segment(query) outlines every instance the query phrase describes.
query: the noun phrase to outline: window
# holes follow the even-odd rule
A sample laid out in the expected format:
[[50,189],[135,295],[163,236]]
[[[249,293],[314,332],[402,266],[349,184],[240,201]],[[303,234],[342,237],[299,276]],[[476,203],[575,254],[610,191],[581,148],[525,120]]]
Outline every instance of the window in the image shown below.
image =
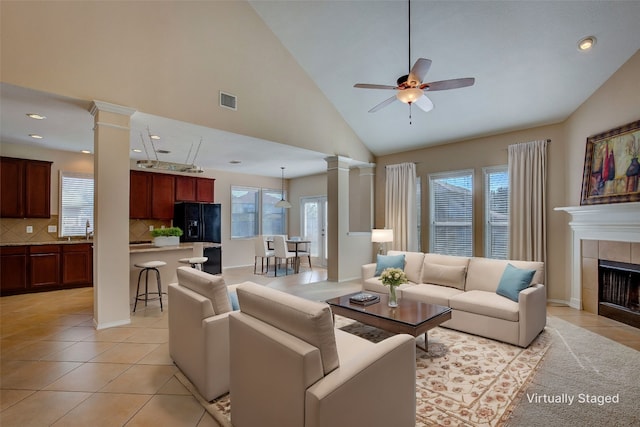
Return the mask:
[[60,196],[59,219],[59,237],[80,236],[85,236],[87,232],[87,223],[89,223],[89,229],[93,231],[94,221],[94,180],[92,174],[88,174],[60,171]]
[[507,166],[498,166],[500,167],[484,168],[485,216],[486,225],[485,228],[485,257],[500,259],[508,259],[508,252],[509,198],[509,187]]
[[277,190],[263,189],[262,192],[262,234],[271,235],[282,235],[286,234],[285,229],[285,213],[283,208],[274,207],[281,200],[282,196],[281,190]]
[[473,202],[473,170],[459,171],[429,175],[430,213],[430,252],[450,255],[473,256],[473,233],[472,218]]
[[262,234],[285,234],[286,214],[284,209],[275,207],[276,203],[281,200],[281,191],[272,189],[264,189],[249,187],[240,187],[232,186],[231,193],[231,204],[232,208],[231,223],[231,238],[250,238]]

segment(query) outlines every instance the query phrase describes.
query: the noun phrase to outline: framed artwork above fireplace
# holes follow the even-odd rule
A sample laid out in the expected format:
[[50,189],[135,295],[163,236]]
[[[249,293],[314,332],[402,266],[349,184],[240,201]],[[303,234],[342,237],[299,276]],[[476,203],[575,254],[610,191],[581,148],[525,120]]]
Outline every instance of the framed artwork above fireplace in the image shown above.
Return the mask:
[[625,125],[587,138],[582,185],[581,205],[603,204],[640,201],[640,120]]

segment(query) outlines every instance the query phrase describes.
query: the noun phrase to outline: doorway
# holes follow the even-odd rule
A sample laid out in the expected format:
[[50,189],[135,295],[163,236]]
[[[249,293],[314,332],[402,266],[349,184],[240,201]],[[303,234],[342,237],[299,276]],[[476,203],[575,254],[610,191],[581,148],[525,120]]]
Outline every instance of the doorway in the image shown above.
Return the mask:
[[301,217],[300,221],[302,234],[303,239],[311,241],[310,248],[310,253],[315,263],[326,268],[327,262],[327,235],[326,231],[327,221],[327,196],[317,196],[315,197],[303,197],[300,199],[301,207]]

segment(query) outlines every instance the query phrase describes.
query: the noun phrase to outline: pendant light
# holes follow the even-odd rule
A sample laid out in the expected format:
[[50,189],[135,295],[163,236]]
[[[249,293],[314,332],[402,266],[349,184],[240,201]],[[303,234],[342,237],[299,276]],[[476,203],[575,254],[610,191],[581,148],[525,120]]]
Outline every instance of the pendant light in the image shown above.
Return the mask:
[[275,207],[288,209],[292,207],[291,203],[290,203],[284,199],[284,171],[285,167],[281,167],[282,172],[281,185],[281,200],[275,204]]

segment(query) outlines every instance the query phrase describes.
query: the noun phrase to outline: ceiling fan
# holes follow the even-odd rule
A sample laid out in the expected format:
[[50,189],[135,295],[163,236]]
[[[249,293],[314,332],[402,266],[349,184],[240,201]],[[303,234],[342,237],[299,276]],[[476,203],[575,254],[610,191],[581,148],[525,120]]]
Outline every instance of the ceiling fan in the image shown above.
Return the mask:
[[[419,58],[410,69],[409,73],[398,78],[396,86],[374,84],[358,83],[354,85],[355,88],[393,90],[398,91],[395,95],[378,104],[369,110],[369,114],[375,112],[398,100],[410,106],[414,104],[426,112],[434,108],[432,101],[424,93],[429,92],[454,89],[471,86],[475,83],[475,78],[464,78],[454,79],[432,82],[423,82],[431,66],[431,59]],[[411,59],[411,2],[409,1],[409,26],[409,62]]]

